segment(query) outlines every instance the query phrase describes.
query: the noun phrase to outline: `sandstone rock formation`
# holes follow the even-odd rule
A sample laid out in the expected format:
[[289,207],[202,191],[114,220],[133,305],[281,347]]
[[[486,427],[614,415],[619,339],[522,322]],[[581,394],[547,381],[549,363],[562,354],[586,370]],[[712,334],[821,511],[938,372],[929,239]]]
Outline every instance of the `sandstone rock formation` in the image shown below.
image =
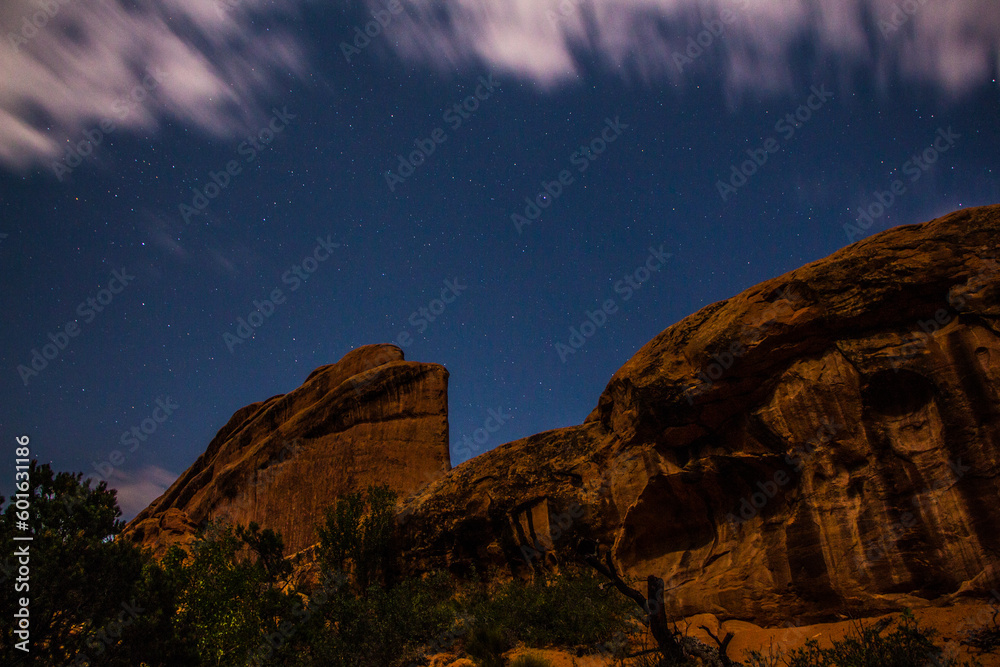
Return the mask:
[[205,452],[173,485],[130,523],[125,533],[162,555],[170,545],[191,541],[195,527],[208,519],[226,516],[240,524],[252,521],[281,532],[289,555],[316,543],[314,525],[322,519],[324,509],[338,496],[382,482],[404,496],[450,469],[447,412],[447,372],[441,365],[406,362],[400,349],[390,345],[370,345],[349,352],[337,363],[316,369],[297,390],[240,409],[218,433]]
[[609,545],[626,573],[639,579],[654,573],[666,581],[671,612],[679,617],[703,613],[761,623],[826,620],[837,614],[868,615],[1000,585],[1000,303],[1000,206],[965,210],[927,223],[891,229],[693,314],[657,335],[614,375],[586,422],[502,445],[448,471],[447,372],[438,365],[406,363],[395,346],[368,346],[314,372],[299,390],[239,410],[191,469],[129,525],[128,533],[160,550],[189,536],[199,522],[222,514],[281,530],[290,553],[310,547],[323,507],[336,496],[383,480],[403,496],[398,516],[404,565],[414,573],[436,568],[465,572],[496,566],[516,574],[566,557],[580,537]]
[[663,576],[674,614],[702,613],[765,622],[791,617],[823,619],[837,613],[873,613],[958,592],[987,590],[998,584],[997,558],[1000,553],[1000,242],[1000,207],[963,210],[928,223],[894,228],[695,313],[656,336],[614,375],[584,425],[543,433],[498,447],[452,470],[408,500],[400,513],[406,562],[415,570],[443,567],[458,571],[498,564],[516,571],[552,559],[580,536],[611,544],[620,563],[634,577]]

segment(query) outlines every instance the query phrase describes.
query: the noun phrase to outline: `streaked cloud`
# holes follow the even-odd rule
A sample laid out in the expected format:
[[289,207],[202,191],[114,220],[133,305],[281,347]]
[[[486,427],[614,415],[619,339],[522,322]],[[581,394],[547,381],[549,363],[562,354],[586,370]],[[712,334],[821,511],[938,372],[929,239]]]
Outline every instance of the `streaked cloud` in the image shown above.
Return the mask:
[[[293,0],[148,0],[6,0],[0,11],[0,164],[23,170],[57,158],[106,118],[116,123],[116,131],[150,131],[167,117],[214,135],[234,134],[248,127],[265,101],[283,79],[302,70],[305,61],[295,40],[288,32],[275,28],[273,19],[292,18],[299,3]],[[162,73],[162,82],[146,95],[136,92],[151,73]],[[256,27],[261,21],[272,24],[266,29]]]
[[[491,68],[528,77],[546,87],[576,78],[580,71],[579,55],[593,57],[624,76],[678,83],[689,74],[678,69],[673,58],[703,29],[703,20],[716,20],[726,8],[736,17],[710,45],[711,61],[730,89],[782,89],[793,79],[793,63],[802,63],[803,44],[811,45],[816,65],[832,64],[846,76],[855,67],[869,68],[879,80],[895,76],[938,86],[949,94],[959,94],[986,81],[996,66],[1000,37],[1000,13],[994,0],[614,0],[403,0],[412,21],[387,29],[386,40],[405,56],[446,69],[475,60]],[[373,11],[384,4],[382,0],[366,0]],[[897,24],[878,24],[895,16]]]
[[[877,83],[900,79],[934,86],[955,97],[985,82],[1000,66],[1000,15],[993,0],[619,0],[401,0],[407,14],[392,22],[376,39],[408,60],[447,70],[475,65],[534,81],[544,89],[573,81],[582,71],[581,61],[594,60],[616,75],[657,85],[695,83],[707,76],[720,77],[734,97],[746,91],[785,91],[796,78],[796,69],[831,71],[845,82],[860,69],[870,71]],[[216,136],[236,136],[254,124],[268,107],[266,99],[284,87],[288,75],[302,74],[308,66],[294,23],[307,0],[6,0],[0,11],[0,165],[20,170],[49,165],[105,117],[114,120],[119,131],[151,132],[167,118]],[[682,72],[675,59],[704,28],[704,20],[715,21],[726,8],[735,15],[694,64]],[[130,102],[130,94],[153,72],[162,72],[165,80],[140,102]],[[352,39],[347,25],[342,36],[332,36],[321,48],[339,51],[339,41]],[[341,0],[384,11],[387,0]],[[886,34],[878,24],[894,15],[903,20]]]

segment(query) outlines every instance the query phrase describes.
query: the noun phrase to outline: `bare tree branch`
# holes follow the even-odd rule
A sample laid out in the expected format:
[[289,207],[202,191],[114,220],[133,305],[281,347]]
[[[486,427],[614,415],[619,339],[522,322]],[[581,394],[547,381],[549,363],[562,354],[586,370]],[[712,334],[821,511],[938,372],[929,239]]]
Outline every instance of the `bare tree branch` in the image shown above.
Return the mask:
[[712,632],[707,626],[703,625],[699,627],[702,629],[715,641],[719,648],[719,655],[724,667],[732,667],[732,663],[728,656],[727,652],[728,646],[735,636],[731,631],[727,632],[723,640],[720,641],[717,635]]

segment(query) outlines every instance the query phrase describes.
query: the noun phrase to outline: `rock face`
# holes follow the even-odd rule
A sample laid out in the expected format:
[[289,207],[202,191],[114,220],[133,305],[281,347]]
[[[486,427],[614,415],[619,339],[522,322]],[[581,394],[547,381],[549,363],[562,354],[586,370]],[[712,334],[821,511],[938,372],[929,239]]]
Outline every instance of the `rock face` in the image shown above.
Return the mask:
[[406,562],[415,570],[444,567],[457,571],[494,564],[517,571],[555,558],[579,536],[609,544],[628,575],[664,577],[673,614],[707,613],[762,622],[827,618],[834,613],[875,612],[959,592],[988,590],[1000,582],[996,567],[1000,540],[1000,206],[961,211],[927,223],[891,229],[695,313],[659,334],[614,375],[584,425],[543,433],[498,447],[452,470],[406,501],[400,514]]
[[665,579],[672,615],[708,614],[763,623],[825,620],[836,614],[868,615],[954,594],[986,591],[1000,585],[1000,267],[1000,206],[966,210],[920,225],[894,228],[702,310],[663,331],[614,374],[586,422],[503,445],[448,471],[447,372],[439,365],[408,363],[394,346],[368,346],[314,372],[298,390],[239,410],[192,467],[129,525],[128,533],[163,552],[168,544],[186,541],[202,520],[222,515],[280,530],[291,554],[315,543],[314,525],[334,497],[381,481],[403,495],[398,516],[404,565],[414,573],[442,567],[458,572],[500,567],[515,574],[565,558],[580,537],[608,545],[627,574],[641,579],[652,573]]
[[289,555],[316,543],[314,525],[322,519],[324,509],[338,496],[382,482],[404,496],[450,469],[447,411],[447,372],[441,365],[406,362],[400,349],[390,345],[372,345],[353,350],[337,363],[316,369],[297,390],[246,406],[234,414],[209,445],[207,451],[164,493],[130,523],[125,533],[162,556],[170,545],[190,542],[195,528],[205,520],[225,516],[239,523],[255,522],[281,532]]

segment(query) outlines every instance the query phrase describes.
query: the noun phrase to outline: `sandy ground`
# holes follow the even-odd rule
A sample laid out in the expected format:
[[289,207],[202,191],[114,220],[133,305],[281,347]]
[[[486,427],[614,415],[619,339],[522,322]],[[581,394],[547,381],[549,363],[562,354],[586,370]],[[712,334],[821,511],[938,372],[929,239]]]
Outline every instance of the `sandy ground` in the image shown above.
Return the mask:
[[[720,638],[730,631],[735,635],[727,653],[732,660],[742,660],[747,650],[756,649],[766,654],[771,647],[786,651],[802,646],[808,639],[815,638],[823,646],[829,646],[833,640],[851,633],[852,620],[797,627],[766,628],[740,621],[725,621],[721,625],[715,615],[705,614],[686,619],[679,624],[680,628],[688,627],[688,634],[714,647],[714,642],[700,626],[707,626]],[[939,633],[934,642],[944,647],[947,655],[954,655],[963,660],[977,657],[984,667],[1000,667],[1000,648],[994,655],[981,655],[971,652],[959,643],[966,629],[987,625],[995,608],[985,602],[964,601],[944,607],[926,607],[914,609],[914,615],[920,625],[937,629]],[[508,659],[527,653],[547,658],[554,667],[606,667],[613,665],[613,661],[599,655],[576,656],[565,651],[518,648],[507,654]],[[472,667],[473,663],[457,659],[453,656],[440,655],[431,661],[432,667]],[[864,619],[869,624],[881,619],[898,617],[898,613]]]

